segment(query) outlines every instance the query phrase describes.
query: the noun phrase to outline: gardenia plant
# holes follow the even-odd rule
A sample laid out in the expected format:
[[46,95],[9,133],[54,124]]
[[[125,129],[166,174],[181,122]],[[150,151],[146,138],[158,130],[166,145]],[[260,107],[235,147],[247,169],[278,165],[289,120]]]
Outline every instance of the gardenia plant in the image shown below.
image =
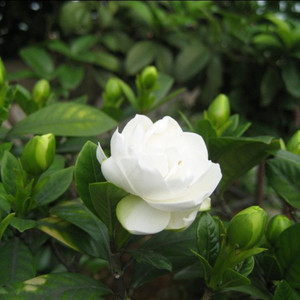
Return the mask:
[[147,117],[143,115],[136,115],[125,127],[121,133],[117,129],[111,138],[111,155],[108,159],[99,143],[97,150],[97,158],[101,165],[101,169],[106,180],[127,191],[129,195],[122,199],[117,205],[117,216],[123,227],[133,234],[153,234],[166,229],[178,230],[187,228],[195,219],[198,211],[210,209],[210,196],[217,186],[222,176],[219,164],[214,163],[208,159],[208,153],[204,140],[200,135],[189,132],[184,132],[176,121],[168,116],[154,123]]

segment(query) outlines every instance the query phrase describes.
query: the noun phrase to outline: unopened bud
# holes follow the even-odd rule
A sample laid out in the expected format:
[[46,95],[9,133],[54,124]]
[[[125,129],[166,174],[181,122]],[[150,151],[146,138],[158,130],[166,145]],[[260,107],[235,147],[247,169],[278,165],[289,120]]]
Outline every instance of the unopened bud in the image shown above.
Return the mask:
[[150,89],[154,87],[155,83],[156,83],[157,77],[158,76],[156,67],[152,66],[148,66],[142,71],[141,78],[141,83],[142,87],[146,89]]
[[45,79],[40,79],[35,85],[32,92],[33,100],[37,103],[40,108],[44,106],[45,103],[49,96],[50,92],[50,86],[49,82]]
[[230,115],[230,104],[227,96],[223,94],[220,94],[220,95],[216,97],[210,105],[207,111],[207,117],[212,123],[218,127],[224,124],[228,119]]
[[241,211],[233,217],[229,223],[227,231],[227,240],[230,245],[235,248],[244,249],[248,249],[256,246],[262,237],[264,233],[265,227],[267,222],[268,216],[265,210],[258,206],[252,206]]
[[286,145],[287,150],[295,154],[300,155],[300,130],[298,130],[289,140],[287,143],[287,147]]
[[266,237],[268,241],[272,244],[276,244],[275,243],[280,234],[286,229],[292,225],[293,225],[293,223],[289,218],[284,215],[283,215],[280,214],[273,217],[268,224],[266,231]]
[[55,156],[56,145],[55,138],[54,134],[45,134],[47,135],[37,136],[33,137],[26,145],[23,151],[21,159],[23,167],[29,174],[38,175],[45,171],[52,163]]
[[117,78],[113,78],[109,79],[106,85],[105,92],[107,97],[111,100],[117,100],[121,95],[121,89]]

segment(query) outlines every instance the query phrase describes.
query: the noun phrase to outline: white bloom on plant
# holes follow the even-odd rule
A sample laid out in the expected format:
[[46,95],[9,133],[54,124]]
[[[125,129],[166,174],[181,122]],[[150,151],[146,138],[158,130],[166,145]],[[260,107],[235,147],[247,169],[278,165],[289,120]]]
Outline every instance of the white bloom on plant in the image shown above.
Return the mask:
[[128,122],[121,133],[116,129],[111,140],[111,156],[107,158],[100,145],[97,149],[97,158],[100,163],[103,174],[107,181],[111,182],[131,194],[122,199],[117,205],[117,216],[123,227],[133,234],[151,234],[159,232],[165,229],[185,229],[194,221],[199,210],[208,210],[210,206],[210,196],[217,186],[222,176],[219,164],[214,163],[208,159],[208,153],[203,138],[197,134],[183,131],[175,120],[167,116],[154,123],[147,117],[143,115],[136,115],[132,120]]

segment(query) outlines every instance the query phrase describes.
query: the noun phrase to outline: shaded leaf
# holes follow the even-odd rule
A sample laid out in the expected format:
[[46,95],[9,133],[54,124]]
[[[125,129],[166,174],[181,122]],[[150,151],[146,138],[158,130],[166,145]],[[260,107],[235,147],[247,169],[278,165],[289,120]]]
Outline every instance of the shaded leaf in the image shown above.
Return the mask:
[[283,81],[284,81],[287,91],[293,96],[297,98],[299,98],[300,96],[300,73],[297,67],[294,63],[290,62],[283,67],[282,72]]
[[221,288],[248,285],[250,284],[250,280],[248,278],[241,274],[231,269],[227,269],[224,273]]
[[15,215],[15,213],[12,213],[8,214],[2,221],[1,219],[0,226],[0,240],[1,240],[4,233],[8,225],[11,224],[12,221]]
[[36,222],[37,221],[28,219],[24,219],[17,217],[16,217],[12,220],[11,225],[12,226],[18,230],[20,232],[24,232],[24,231],[35,227],[36,226]]
[[296,293],[290,286],[286,281],[282,280],[278,284],[274,294],[274,300],[283,300],[281,299],[290,300],[294,300],[298,299],[299,295],[297,297]]

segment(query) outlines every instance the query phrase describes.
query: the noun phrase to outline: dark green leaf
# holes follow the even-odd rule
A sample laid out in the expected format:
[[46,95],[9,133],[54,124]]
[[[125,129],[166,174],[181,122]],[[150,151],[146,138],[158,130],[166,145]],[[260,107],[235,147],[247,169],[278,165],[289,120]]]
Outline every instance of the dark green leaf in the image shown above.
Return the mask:
[[281,270],[283,277],[289,284],[293,288],[300,288],[300,255],[299,257],[300,249],[300,241],[299,237],[300,233],[300,222],[288,228],[280,234],[276,242],[276,249],[275,254]]
[[160,73],[158,74],[157,83],[157,88],[151,93],[153,94],[155,98],[155,102],[154,105],[155,105],[163,100],[163,99],[167,94],[171,88],[174,82],[174,79],[169,76],[165,74]]
[[41,134],[52,133],[59,136],[88,136],[97,135],[111,129],[117,125],[114,120],[99,110],[95,108],[86,105],[75,103],[55,103],[57,104],[50,105],[30,115],[16,124],[10,132],[10,136],[25,134],[29,133],[34,134]]
[[87,51],[93,46],[98,43],[99,39],[97,36],[93,35],[85,35],[76,39],[72,42],[71,49],[72,53],[77,54]]
[[223,176],[220,185],[222,193],[228,185],[265,159],[270,153],[273,150],[279,149],[279,141],[268,137],[259,138],[242,138],[224,137],[222,138],[214,138],[209,140],[210,157],[212,161],[220,163]]
[[164,256],[158,253],[151,250],[147,250],[143,249],[142,251],[132,250],[128,251],[138,263],[145,263],[150,265],[156,268],[157,269],[162,269],[170,271],[172,271],[172,265],[170,261]]
[[0,226],[0,240],[1,240],[4,233],[8,225],[11,224],[12,221],[15,215],[15,213],[12,213],[8,214],[2,221],[1,219]]
[[281,299],[290,300],[296,300],[298,299],[296,293],[290,286],[286,281],[282,280],[278,284],[274,294],[274,300],[283,300]]
[[77,191],[80,197],[89,209],[96,214],[96,211],[92,202],[89,189],[89,184],[92,183],[103,181],[105,180],[102,174],[100,164],[97,159],[96,156],[97,145],[89,141],[83,146],[83,147],[78,156],[75,166],[75,182]]
[[64,88],[68,90],[72,90],[76,88],[82,82],[84,74],[84,70],[83,67],[78,67],[71,65],[62,65],[58,70],[58,74],[60,82],[63,88]]
[[125,68],[128,73],[128,74],[133,75],[140,71],[142,68],[152,63],[156,55],[156,45],[154,42],[150,41],[140,41],[142,42],[137,42],[134,46],[130,48],[129,52],[127,54],[125,61]]
[[196,128],[196,132],[202,136],[207,146],[209,147],[209,139],[214,138],[218,137],[217,136],[216,130],[214,129],[209,120],[207,120],[203,119],[198,122]]
[[69,222],[78,227],[82,230],[89,234],[92,239],[96,242],[97,247],[98,257],[109,260],[109,239],[107,227],[91,212],[83,204],[78,201],[69,201],[61,204],[51,209],[51,213]]
[[248,285],[250,284],[250,280],[246,277],[239,273],[231,269],[227,269],[224,273],[222,283],[221,288],[232,287],[239,286]]
[[9,213],[11,209],[9,201],[7,199],[8,194],[5,189],[3,183],[0,182],[0,211],[1,213],[1,209],[8,214]]
[[211,276],[212,271],[212,267],[206,259],[198,253],[194,251],[192,251],[197,257],[199,260],[201,264],[204,275],[204,280],[205,278],[206,283],[208,283]]
[[208,49],[204,46],[200,44],[190,45],[185,47],[179,54],[176,58],[175,65],[175,75],[177,80],[183,82],[188,80],[198,73],[206,66],[208,62],[210,57],[210,53]]
[[97,183],[93,183],[89,185],[89,189],[92,202],[94,208],[97,214],[102,221],[108,228],[109,233],[112,237],[117,221],[116,214],[115,212],[117,203],[128,193],[109,182],[99,182]]
[[294,63],[290,62],[283,67],[282,72],[283,81],[284,81],[287,91],[293,96],[297,98],[299,98],[300,96],[300,73],[297,67]]
[[10,151],[13,145],[13,143],[12,142],[8,142],[6,143],[2,143],[0,146],[0,164],[1,166],[1,162],[4,155],[5,151]]
[[36,221],[34,220],[26,219],[22,219],[18,217],[16,217],[12,219],[11,226],[12,226],[18,230],[20,232],[24,232],[24,231],[35,227],[36,225]]
[[197,239],[198,253],[208,261],[212,265],[213,265],[218,254],[220,249],[219,237],[219,228],[215,221],[208,212],[204,212],[200,214],[197,229]]
[[50,79],[52,74],[54,70],[54,67],[51,56],[43,49],[37,46],[28,46],[30,47],[23,48],[21,49],[20,54],[20,55],[25,62],[32,68],[33,68],[38,75],[45,78]]
[[18,103],[22,109],[27,115],[33,112],[38,109],[38,106],[36,102],[35,103],[30,92],[24,87],[20,85],[17,85],[16,88],[15,98]]
[[38,206],[42,206],[50,203],[56,200],[67,190],[71,183],[73,179],[73,167],[68,167],[68,168],[55,172],[48,176],[46,183],[44,184],[43,185],[36,195],[37,205]]
[[99,281],[81,274],[71,273],[57,273],[55,274],[47,274],[36,277],[23,282],[17,283],[9,287],[8,294],[5,295],[6,299],[25,300],[52,300],[56,299],[73,300],[79,300],[84,299],[86,300],[105,299],[100,296],[112,294],[111,290]]
[[73,53],[71,51],[69,48],[63,41],[59,40],[49,40],[47,43],[47,47],[51,50],[57,52],[66,56],[67,57],[72,58]]
[[269,182],[272,187],[283,199],[296,208],[300,209],[300,200],[299,196],[300,190],[300,161],[299,157],[285,150],[285,157],[276,157],[267,161],[266,166],[266,174]]
[[172,52],[168,48],[163,46],[159,46],[156,57],[156,65],[159,71],[160,71],[167,74],[172,74],[174,61]]
[[254,267],[255,261],[253,256],[251,256],[243,261],[238,265],[235,268],[237,272],[245,276],[248,276],[252,271]]
[[280,88],[281,78],[280,80],[280,75],[277,69],[273,68],[274,67],[269,67],[264,74],[262,80],[260,88],[261,98],[262,96],[261,104],[264,106],[268,106],[276,95]]
[[1,243],[0,250],[0,284],[6,284],[18,281],[26,280],[35,276],[35,263],[34,258],[32,254],[28,248],[22,241],[17,238]]

